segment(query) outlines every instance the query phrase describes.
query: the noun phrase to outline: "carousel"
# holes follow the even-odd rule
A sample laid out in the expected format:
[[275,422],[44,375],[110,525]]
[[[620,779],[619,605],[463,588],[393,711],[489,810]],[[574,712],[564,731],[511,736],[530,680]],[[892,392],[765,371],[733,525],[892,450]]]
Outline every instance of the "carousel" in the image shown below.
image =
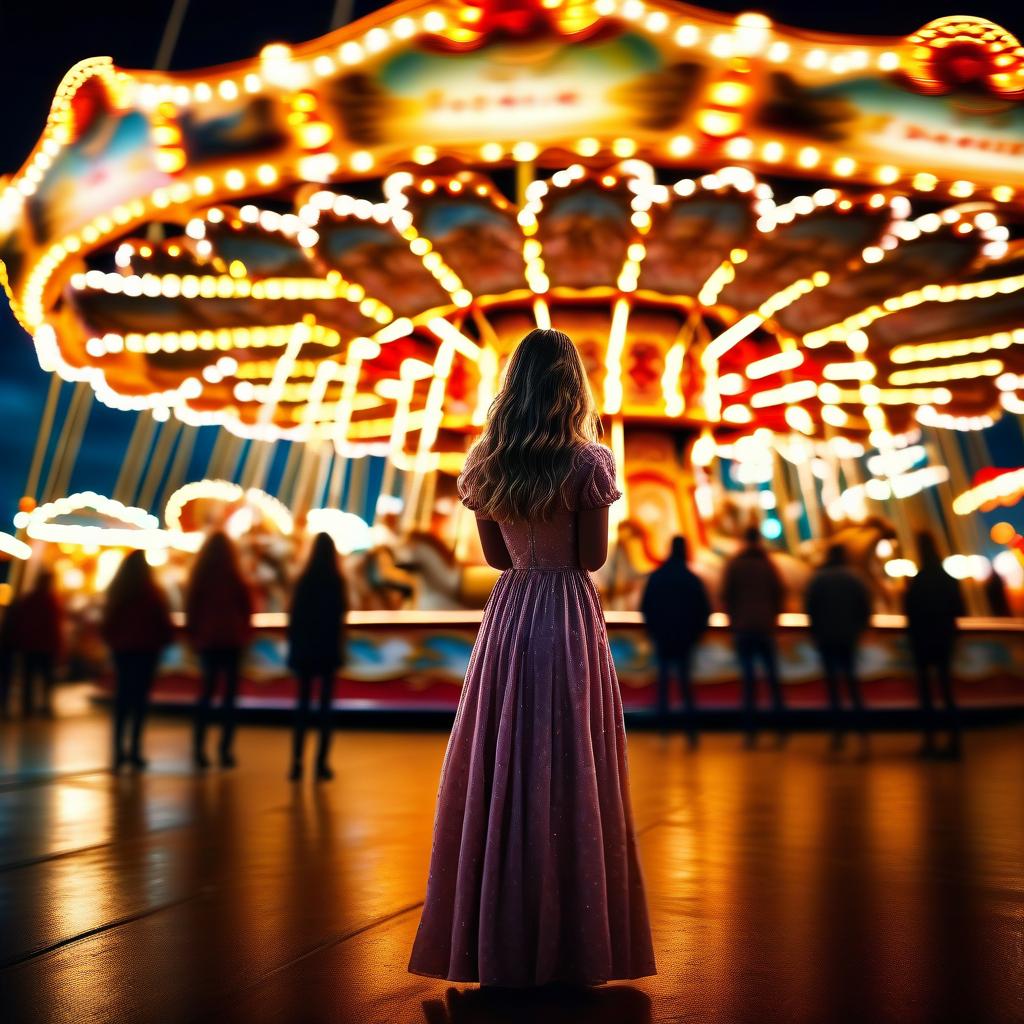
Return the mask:
[[[644,580],[677,533],[687,534],[711,591],[745,527],[758,524],[788,582],[787,678],[817,676],[800,615],[802,587],[828,545],[841,540],[874,589],[878,611],[865,672],[897,693],[908,662],[898,638],[901,583],[915,571],[914,531],[935,529],[973,617],[961,674],[980,694],[1013,690],[1006,676],[1023,642],[1015,624],[994,619],[993,581],[1019,604],[1023,570],[1018,528],[989,514],[1022,478],[992,471],[991,428],[1016,431],[1024,400],[1024,46],[998,25],[968,15],[936,19],[908,38],[857,38],[786,29],[760,14],[725,15],[680,4],[626,0],[483,0],[466,4],[407,0],[305,45],[268,44],[252,61],[186,73],[123,70],[102,56],[78,63],[62,81],[38,145],[0,192],[0,265],[9,302],[53,382],[21,515],[65,497],[53,491],[68,474],[42,471],[53,430],[74,455],[93,399],[137,418],[117,494],[152,518],[146,543],[165,552],[228,522],[279,567],[259,616],[266,633],[251,675],[266,696],[283,676],[278,629],[288,569],[308,533],[327,529],[345,553],[356,604],[346,700],[452,705],[493,573],[483,563],[472,522],[458,502],[454,483],[517,341],[534,326],[556,326],[573,336],[586,364],[625,497],[613,509],[614,552],[600,579],[627,703],[644,703],[652,671],[635,609]],[[708,644],[697,675],[711,683],[734,673],[722,636]],[[195,473],[194,440],[216,432],[210,463]],[[58,397],[72,389],[60,423]]]

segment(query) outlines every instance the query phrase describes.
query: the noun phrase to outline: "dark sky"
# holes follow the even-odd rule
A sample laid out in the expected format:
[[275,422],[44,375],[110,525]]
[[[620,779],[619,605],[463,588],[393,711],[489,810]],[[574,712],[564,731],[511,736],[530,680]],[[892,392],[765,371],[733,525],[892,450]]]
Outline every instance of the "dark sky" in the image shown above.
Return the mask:
[[[17,170],[41,132],[52,96],[64,73],[79,59],[109,54],[120,67],[151,68],[172,0],[57,0],[0,0],[0,91],[4,104],[0,149],[0,174]],[[325,33],[330,26],[336,0],[191,0],[172,65],[176,69],[200,67],[251,57],[270,41],[301,42]],[[24,482],[47,382],[36,363],[31,343],[3,303],[0,309],[0,350],[4,357],[0,377],[0,406],[5,416],[0,431],[0,529],[7,529]],[[806,28],[850,33],[902,35],[937,16],[959,12],[961,5],[921,4],[877,0],[790,2],[771,3],[721,2],[709,5],[724,11],[761,10],[778,22]],[[131,416],[110,411],[95,403],[72,485],[110,493],[131,425]],[[1018,0],[981,0],[966,5],[973,14],[991,18],[1018,35],[1024,34],[1024,12]],[[355,0],[354,17],[360,17],[382,5],[370,0]]]

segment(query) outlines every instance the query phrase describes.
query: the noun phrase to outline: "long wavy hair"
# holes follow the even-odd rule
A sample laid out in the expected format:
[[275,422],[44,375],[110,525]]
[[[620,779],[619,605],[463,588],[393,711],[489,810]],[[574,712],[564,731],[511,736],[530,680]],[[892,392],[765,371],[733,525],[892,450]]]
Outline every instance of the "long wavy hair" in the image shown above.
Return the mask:
[[602,430],[580,354],[567,334],[553,329],[534,329],[521,341],[508,362],[502,387],[490,407],[486,428],[469,456],[459,483],[460,493],[473,496],[475,510],[489,518],[504,522],[549,519],[562,504],[562,491],[572,470],[574,458],[582,446],[597,440]]
[[155,591],[157,586],[143,550],[134,550],[125,556],[110,582],[106,591],[105,618],[115,621],[131,605],[145,599],[151,593]]
[[308,559],[296,583],[294,597],[296,603],[302,598],[315,599],[316,595],[333,594],[344,591],[343,579],[334,540],[328,533],[318,533],[315,537]]
[[209,588],[221,594],[228,587],[240,593],[244,592],[246,586],[239,563],[236,549],[229,537],[225,533],[218,531],[208,536],[196,555],[187,585],[187,599],[190,603]]

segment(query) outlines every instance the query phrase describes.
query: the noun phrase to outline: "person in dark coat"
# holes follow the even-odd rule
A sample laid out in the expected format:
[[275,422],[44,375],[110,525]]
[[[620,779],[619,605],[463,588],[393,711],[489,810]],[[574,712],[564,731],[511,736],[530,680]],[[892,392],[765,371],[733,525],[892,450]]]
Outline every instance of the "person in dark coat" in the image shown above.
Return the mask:
[[[135,768],[144,769],[147,763],[141,753],[141,739],[152,687],[161,653],[173,638],[173,627],[167,599],[154,579],[143,550],[136,550],[124,557],[107,590],[102,623],[103,635],[113,654],[116,680],[114,711],[114,771],[130,760]],[[124,743],[125,731],[130,725],[131,751],[126,751]]]
[[703,582],[687,565],[688,548],[685,538],[677,535],[672,541],[669,559],[649,576],[640,605],[647,631],[653,643],[658,666],[657,684],[659,717],[664,727],[668,718],[670,677],[675,673],[683,697],[687,732],[691,747],[697,743],[696,719],[691,677],[693,651],[702,634],[706,631],[711,610],[709,598]]
[[305,738],[314,683],[319,680],[320,686],[318,718],[319,740],[316,762],[318,779],[331,779],[333,775],[328,763],[332,721],[332,700],[336,673],[344,661],[344,620],[347,610],[347,594],[334,543],[329,534],[321,533],[316,536],[307,564],[297,582],[290,610],[288,632],[289,652],[288,663],[295,673],[299,688],[294,727],[292,765],[290,777],[293,781],[302,778]]
[[747,745],[753,745],[756,736],[757,662],[762,666],[768,683],[776,716],[781,721],[785,710],[779,677],[775,633],[778,617],[783,607],[784,589],[782,581],[763,544],[758,527],[752,526],[745,531],[745,545],[726,566],[722,594],[723,604],[729,617],[742,676]]
[[863,733],[866,724],[856,669],[856,651],[858,640],[870,621],[871,599],[867,584],[846,565],[846,549],[840,544],[833,544],[828,551],[826,561],[814,574],[805,592],[805,607],[809,620],[810,630],[822,662],[831,709],[835,724],[833,746],[840,747],[843,740],[841,678],[845,681],[854,711],[856,725]]
[[935,713],[931,688],[931,674],[936,676],[950,726],[949,753],[954,756],[959,752],[960,734],[958,714],[953,692],[951,669],[957,629],[957,619],[966,613],[959,584],[944,569],[933,534],[922,532],[917,535],[918,559],[918,573],[909,581],[905,594],[905,609],[909,642],[917,673],[923,722],[923,755],[936,754],[935,735]]
[[1011,607],[1006,584],[1001,574],[993,567],[984,584],[984,591],[989,607],[990,614],[994,617],[1012,617],[1013,613]]
[[40,571],[33,587],[19,598],[14,607],[13,641],[15,650],[21,655],[23,679],[22,711],[26,717],[32,715],[36,707],[34,693],[36,680],[41,681],[43,693],[42,714],[53,716],[52,695],[57,663],[62,647],[63,609],[55,588],[53,573],[45,569]]
[[213,696],[219,682],[223,679],[224,688],[221,706],[222,729],[219,752],[222,767],[234,767],[233,743],[235,727],[235,710],[242,654],[251,636],[252,596],[240,570],[234,545],[224,533],[211,534],[199,551],[189,580],[186,597],[186,631],[201,663],[202,685],[196,707],[194,741],[194,762],[198,768],[210,766],[205,750],[205,739]]

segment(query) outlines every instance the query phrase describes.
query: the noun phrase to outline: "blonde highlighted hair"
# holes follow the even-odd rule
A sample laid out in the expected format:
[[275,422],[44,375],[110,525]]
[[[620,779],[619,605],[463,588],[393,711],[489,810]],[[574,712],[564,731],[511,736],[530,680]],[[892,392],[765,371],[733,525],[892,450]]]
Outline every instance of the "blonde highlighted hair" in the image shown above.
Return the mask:
[[534,329],[521,341],[508,362],[502,387],[490,407],[485,430],[470,454],[459,482],[460,492],[480,515],[500,522],[549,519],[563,504],[563,491],[579,449],[601,436],[601,422],[594,405],[582,360],[572,340],[560,330]]

